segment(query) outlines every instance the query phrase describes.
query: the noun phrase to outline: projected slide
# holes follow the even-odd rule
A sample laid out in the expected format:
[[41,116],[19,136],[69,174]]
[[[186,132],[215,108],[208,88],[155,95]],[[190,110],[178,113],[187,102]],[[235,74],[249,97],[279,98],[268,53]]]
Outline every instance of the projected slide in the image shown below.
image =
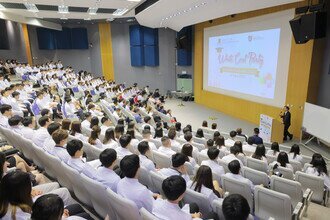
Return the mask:
[[256,96],[268,99],[274,99],[278,59],[279,57],[280,35],[281,29],[278,28],[273,29],[242,33],[210,37],[208,40],[208,66],[207,85],[210,87]]

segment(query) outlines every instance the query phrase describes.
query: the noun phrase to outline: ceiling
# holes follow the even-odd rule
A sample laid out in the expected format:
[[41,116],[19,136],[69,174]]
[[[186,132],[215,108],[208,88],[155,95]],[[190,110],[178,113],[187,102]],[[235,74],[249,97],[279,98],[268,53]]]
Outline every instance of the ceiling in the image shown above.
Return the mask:
[[[66,19],[91,21],[96,20],[112,20],[117,18],[134,17],[134,9],[146,0],[0,0],[0,4],[4,7],[0,7],[1,12],[6,13],[11,13],[17,15],[23,16],[27,18],[35,18],[54,21],[57,22],[61,19],[62,20],[66,20]],[[67,6],[67,13],[59,13],[59,6]],[[115,15],[117,9],[125,9],[125,14]],[[28,10],[28,6],[25,4],[34,4],[37,9]],[[97,9],[95,14],[89,13],[89,9]]]
[[[154,28],[159,28],[163,27],[172,29],[178,31],[187,26],[206,21],[221,17],[270,7],[302,1],[304,0],[0,0],[0,17],[5,18],[1,13],[11,15],[6,17],[20,16],[29,19],[35,19],[43,22],[63,24],[64,23],[92,23],[106,20],[111,21],[118,20],[118,23],[137,22],[142,25]],[[59,13],[60,6],[67,6],[62,9],[68,13]],[[32,11],[27,9],[32,6],[28,4],[33,4]],[[92,9],[96,9],[96,13],[90,13]],[[124,12],[117,14],[118,10],[124,10]]]

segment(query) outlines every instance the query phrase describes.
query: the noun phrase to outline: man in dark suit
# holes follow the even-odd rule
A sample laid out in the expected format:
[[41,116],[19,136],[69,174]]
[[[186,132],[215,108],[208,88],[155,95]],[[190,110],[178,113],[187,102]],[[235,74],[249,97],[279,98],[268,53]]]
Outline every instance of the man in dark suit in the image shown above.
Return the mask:
[[262,138],[258,136],[260,132],[259,129],[260,128],[254,128],[254,134],[255,135],[251,136],[252,141],[253,139],[253,144],[260,145],[258,144],[263,144],[263,140]]
[[291,113],[289,112],[290,108],[288,106],[284,106],[285,113],[284,111],[284,113],[280,115],[283,120],[284,128],[284,135],[283,140],[286,141],[288,136],[289,137],[291,141],[293,137],[292,133],[291,135],[288,130],[291,124]]

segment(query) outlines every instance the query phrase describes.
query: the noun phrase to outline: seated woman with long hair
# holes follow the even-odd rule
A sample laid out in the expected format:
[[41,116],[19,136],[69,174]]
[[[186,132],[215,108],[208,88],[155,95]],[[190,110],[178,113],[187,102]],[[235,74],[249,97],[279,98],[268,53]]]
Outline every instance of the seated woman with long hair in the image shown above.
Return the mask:
[[291,148],[290,151],[289,156],[288,154],[289,160],[293,160],[297,161],[301,163],[303,162],[303,159],[301,155],[300,154],[300,148],[298,144],[294,144]]
[[[293,167],[292,166],[289,162],[289,160],[288,156],[286,152],[280,152],[277,158],[277,161],[272,162],[269,166],[269,170],[275,170],[273,169],[277,167],[278,166],[280,166],[286,168],[287,168],[293,171]],[[275,166],[275,165],[278,165],[276,167]]]
[[187,156],[189,160],[188,162],[191,163],[192,167],[195,167],[196,163],[195,159],[192,156],[193,148],[191,144],[187,143],[183,145],[181,151],[181,153]]
[[99,126],[99,118],[95,116],[93,117],[92,117],[90,122],[90,126],[91,130],[94,126]]
[[219,157],[221,158],[231,153],[229,151],[225,146],[225,140],[223,136],[220,136],[216,138],[215,141],[215,145],[220,151]]
[[204,138],[204,133],[202,129],[198,129],[196,133],[195,137],[200,138]]
[[92,129],[91,134],[88,140],[88,143],[97,147],[98,148],[102,149],[103,147],[103,145],[99,138],[100,133],[101,135],[101,131],[100,127],[95,125]]
[[269,155],[277,157],[280,151],[279,146],[280,145],[276,142],[273,142],[271,146],[271,149],[267,151],[266,155]]
[[327,189],[330,189],[330,180],[328,172],[326,163],[322,156],[318,153],[314,153],[312,157],[312,161],[309,163],[313,166],[312,167],[308,167],[305,172],[308,174],[312,174],[313,175],[322,177],[324,180],[324,184]]
[[262,143],[260,146],[259,144],[256,148],[255,152],[251,157],[255,159],[261,160],[267,163],[267,159],[265,155],[265,150],[266,150],[264,145]]
[[115,138],[115,133],[113,128],[108,128],[105,133],[105,135],[103,141],[103,147],[106,148],[110,148],[115,149],[119,146]]
[[78,139],[82,141],[87,142],[88,138],[87,136],[86,138],[86,136],[82,134],[82,130],[81,123],[80,121],[73,121],[71,125],[71,129],[70,134],[71,135]]
[[187,182],[187,187],[194,190],[195,191],[203,194],[207,197],[211,204],[213,200],[221,198],[220,193],[222,193],[222,192],[217,181],[213,181],[212,176],[212,172],[210,167],[203,165],[201,165],[197,171],[197,172],[192,181]]
[[140,140],[136,139],[135,134],[135,130],[133,129],[128,129],[126,133],[127,135],[128,133],[131,137],[132,138],[130,144],[134,149],[134,151],[138,152],[136,151],[138,151],[138,147],[139,141]]

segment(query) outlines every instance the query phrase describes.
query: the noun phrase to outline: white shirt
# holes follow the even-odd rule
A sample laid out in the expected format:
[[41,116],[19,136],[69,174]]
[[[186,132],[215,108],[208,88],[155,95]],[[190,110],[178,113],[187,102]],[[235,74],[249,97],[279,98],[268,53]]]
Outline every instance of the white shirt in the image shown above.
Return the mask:
[[0,115],[0,125],[6,128],[9,128],[10,127],[8,122],[8,118],[6,116]]
[[57,146],[55,148],[55,144],[51,152],[52,155],[56,156],[62,161],[66,163],[68,163],[68,162],[71,157],[67,151],[66,148]]
[[297,154],[295,158],[292,157],[294,157],[294,153],[290,153],[288,154],[289,160],[299,161],[298,162],[302,163],[303,161],[303,160],[302,156]]
[[272,150],[268,150],[266,154],[267,155],[268,155],[275,156],[277,159],[279,152],[276,152],[275,155],[274,155],[274,151]]
[[40,127],[37,131],[36,129],[36,133],[32,140],[37,146],[42,147],[45,140],[50,137],[50,135],[47,130],[46,128],[42,127]]
[[153,171],[157,168],[155,168],[155,164],[149,159],[144,155],[139,155],[140,161],[140,165],[147,169],[149,171]]
[[110,148],[115,149],[119,147],[119,144],[115,141],[111,139],[110,139],[108,143],[104,144],[103,145],[104,148]]
[[189,159],[189,164],[190,162],[193,168],[194,168],[197,163],[196,162],[194,158],[189,156],[188,155]]
[[49,153],[53,152],[54,147],[56,144],[51,136],[49,136],[44,142],[42,148]]
[[117,189],[117,193],[125,198],[132,200],[137,206],[139,210],[143,207],[150,212],[152,212],[153,205],[154,201],[153,197],[153,193],[149,190],[145,186],[138,182],[138,179],[125,177],[118,182]]
[[164,220],[191,220],[192,218],[192,216],[188,213],[187,213],[180,209],[179,205],[177,204],[172,203],[166,200],[161,199],[157,199],[158,200],[154,201],[154,204],[152,212],[157,218]]
[[232,147],[235,143],[235,141],[233,139],[229,138],[225,140],[225,146]]
[[85,120],[81,122],[81,126],[87,129],[90,129],[90,122],[87,120]]
[[150,149],[152,151],[156,151],[157,149],[156,145],[152,142],[146,139],[142,139],[144,140],[141,140],[141,143],[143,141],[147,141]]
[[113,170],[106,168],[102,166],[97,169],[97,175],[100,182],[111,189],[112,191],[117,192],[117,185],[120,180],[120,178]]
[[87,137],[84,135],[80,133],[78,133],[76,132],[74,136],[75,138],[80,140],[84,142],[88,142],[88,137]]
[[324,173],[321,173],[321,176],[320,173],[313,167],[308,167],[306,171],[307,174],[309,174],[322,177],[324,180],[324,184],[329,190],[330,188],[330,180],[329,176]]
[[[208,199],[210,203],[211,205],[213,201],[214,200],[220,199],[213,191],[213,190],[208,188],[203,185],[202,184],[200,193],[206,196]],[[193,190],[195,190],[196,183],[194,184],[193,185],[193,181],[189,181],[187,184],[187,188],[188,187]]]
[[183,177],[186,181],[187,183],[190,179],[190,178],[188,174],[181,174],[180,172],[173,168],[163,168],[159,170],[158,173],[166,177],[169,177],[173,175],[178,175]]
[[254,145],[244,144],[243,143],[242,149],[243,147],[243,152],[247,152],[245,151],[249,152],[252,152],[252,155],[255,151],[256,147]]
[[161,146],[160,148],[159,146],[158,152],[159,152],[168,156],[168,157],[172,157],[173,154],[176,154],[176,152],[172,150],[173,149],[167,147]]
[[[274,160],[271,164],[270,162],[268,169],[271,170],[272,170],[275,164],[278,164],[278,166],[281,166],[279,162],[275,161]],[[292,165],[288,163],[287,163],[285,168],[287,168],[293,171],[294,171]]]
[[242,169],[244,165],[243,165],[242,161],[238,159],[235,155],[231,154],[225,156],[221,159],[228,164],[232,161],[234,160],[238,160],[240,164],[240,165]]
[[[18,206],[16,209],[16,215],[15,213],[16,220],[26,220],[31,218],[31,214],[29,213],[23,212]],[[10,206],[7,211],[6,215],[1,218],[3,220],[12,220],[11,214],[12,210]]]
[[150,127],[150,131],[153,135],[155,133],[155,129],[152,125],[145,123],[141,126],[143,131],[145,126],[149,126]]
[[20,131],[23,137],[28,138],[26,139],[31,139],[31,137],[33,137],[36,135],[36,131],[29,127],[22,126]]
[[221,175],[225,174],[225,171],[223,167],[214,161],[212,160],[205,160],[203,161],[202,161],[201,165],[205,165],[210,167],[212,171],[212,173],[215,173],[221,176]]
[[180,148],[181,147],[180,143],[175,140],[170,139],[171,143],[171,146],[174,147]]
[[227,173],[223,175],[225,176],[232,179],[239,180],[237,181],[248,183],[251,189],[252,194],[254,191],[255,186],[253,184],[250,180],[238,174],[228,173]]
[[130,155],[133,153],[131,152],[126,148],[124,148],[120,146],[119,147],[115,149],[117,153],[117,156],[120,158],[122,158],[128,155]]
[[96,173],[96,169],[91,166],[87,163],[86,163],[81,159],[83,158],[72,158],[72,157],[68,160],[67,164],[71,167],[77,170],[78,172],[83,173],[87,176],[93,179],[97,179]]

